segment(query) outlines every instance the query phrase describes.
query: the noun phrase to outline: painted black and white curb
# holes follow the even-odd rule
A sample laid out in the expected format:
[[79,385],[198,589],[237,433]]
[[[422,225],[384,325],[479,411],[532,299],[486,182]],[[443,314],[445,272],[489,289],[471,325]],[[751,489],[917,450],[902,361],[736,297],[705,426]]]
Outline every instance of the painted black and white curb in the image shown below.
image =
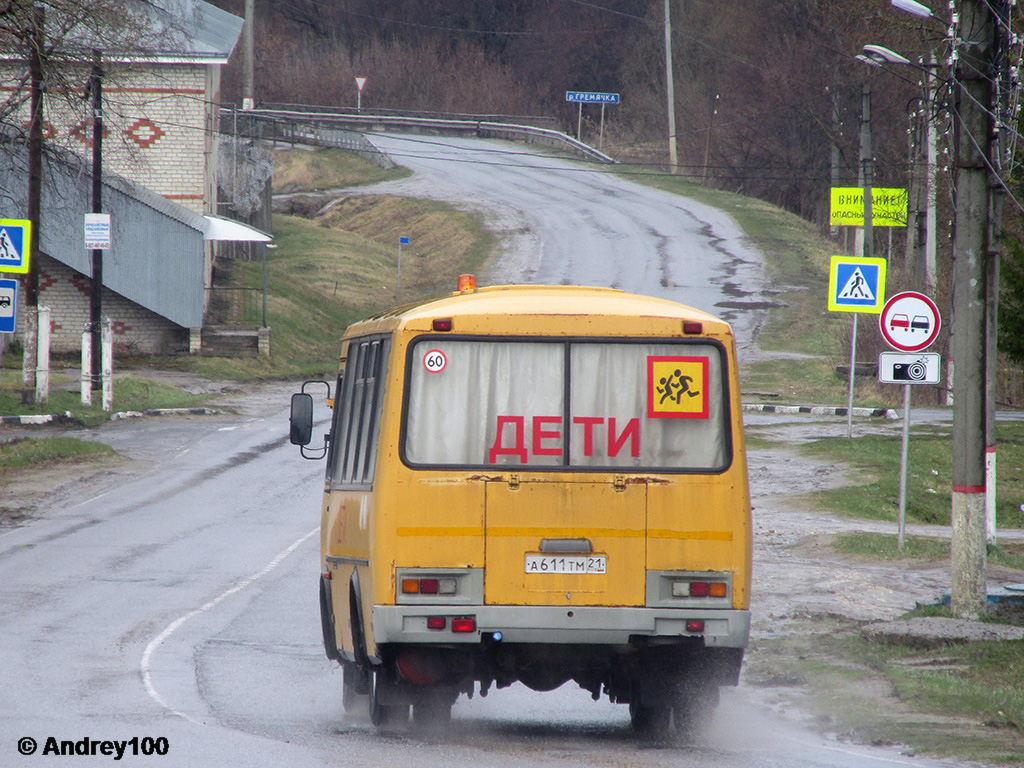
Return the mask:
[[[848,416],[848,409],[844,407],[820,406],[790,406],[767,404],[744,404],[742,407],[744,411],[783,414],[805,414],[819,416]],[[864,408],[854,407],[851,414],[855,416],[874,417],[892,419],[901,418],[899,412],[894,409],[880,408]]]
[[[19,426],[51,424],[66,425],[85,425],[82,421],[72,416],[70,412],[58,414],[8,416],[0,416],[0,425],[15,425]],[[216,409],[201,407],[185,408],[149,409],[142,411],[126,411],[113,413],[110,417],[111,421],[152,416],[203,415],[215,415],[222,412]]]

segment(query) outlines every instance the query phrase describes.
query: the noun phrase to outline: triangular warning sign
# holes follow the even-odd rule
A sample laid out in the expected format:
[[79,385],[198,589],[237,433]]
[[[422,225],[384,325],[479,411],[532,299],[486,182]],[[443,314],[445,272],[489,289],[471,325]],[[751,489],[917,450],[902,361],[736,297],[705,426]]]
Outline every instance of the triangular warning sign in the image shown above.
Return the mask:
[[6,229],[0,228],[0,259],[9,260],[16,260],[21,257],[17,250]]
[[856,267],[845,285],[838,295],[836,300],[860,300],[874,302],[876,298],[860,267]]

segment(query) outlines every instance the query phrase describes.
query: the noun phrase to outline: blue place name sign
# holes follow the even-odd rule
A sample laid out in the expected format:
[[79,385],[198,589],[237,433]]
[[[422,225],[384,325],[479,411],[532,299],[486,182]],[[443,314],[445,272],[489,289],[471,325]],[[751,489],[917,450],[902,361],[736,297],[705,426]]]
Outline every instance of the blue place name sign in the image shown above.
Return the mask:
[[566,102],[619,104],[620,99],[620,95],[616,93],[588,92],[566,91]]

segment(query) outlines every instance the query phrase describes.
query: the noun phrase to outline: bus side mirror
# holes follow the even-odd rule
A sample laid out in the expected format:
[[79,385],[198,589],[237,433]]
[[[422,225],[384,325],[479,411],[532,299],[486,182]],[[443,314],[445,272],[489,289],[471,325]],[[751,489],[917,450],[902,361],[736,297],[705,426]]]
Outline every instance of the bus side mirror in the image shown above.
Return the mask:
[[292,445],[306,446],[311,442],[313,425],[313,399],[311,395],[305,392],[292,394],[290,417],[290,441]]

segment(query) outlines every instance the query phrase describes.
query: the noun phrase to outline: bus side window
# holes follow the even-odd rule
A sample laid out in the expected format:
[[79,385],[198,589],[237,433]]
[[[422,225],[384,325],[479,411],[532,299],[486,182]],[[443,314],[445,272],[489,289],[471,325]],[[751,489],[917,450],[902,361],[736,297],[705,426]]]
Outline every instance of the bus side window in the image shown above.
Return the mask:
[[330,431],[328,438],[328,450],[326,466],[326,483],[330,485],[334,476],[335,465],[343,413],[342,398],[344,383],[344,371],[338,375],[334,391],[335,395]]
[[368,485],[372,483],[373,462],[376,454],[376,444],[382,409],[384,376],[383,372],[388,346],[388,339],[372,339],[350,345],[345,378],[344,397],[340,400],[343,411],[337,418],[338,429],[335,441],[334,471],[331,479],[335,485]]
[[371,484],[373,475],[380,424],[382,416],[384,379],[383,373],[388,349],[387,339],[374,343],[374,352],[369,377],[367,381],[367,396],[363,416],[366,426],[363,432],[365,438],[362,453],[362,468],[357,467],[355,481]]

